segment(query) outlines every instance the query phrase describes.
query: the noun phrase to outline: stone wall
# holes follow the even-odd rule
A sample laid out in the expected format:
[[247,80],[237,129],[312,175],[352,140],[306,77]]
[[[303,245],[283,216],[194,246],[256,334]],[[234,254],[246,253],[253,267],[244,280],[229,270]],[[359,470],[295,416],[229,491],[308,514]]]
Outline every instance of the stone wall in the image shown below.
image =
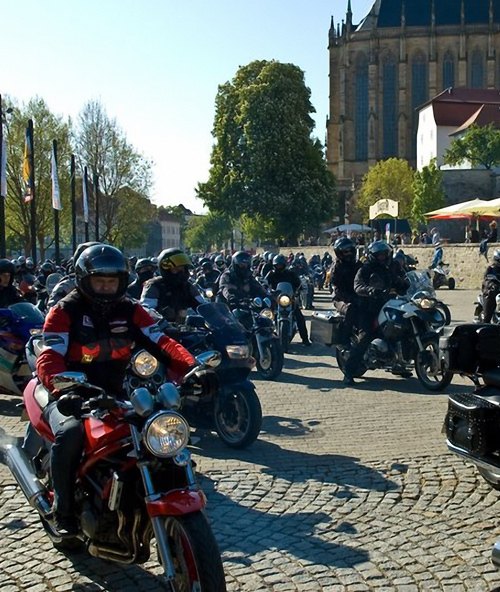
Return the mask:
[[[483,256],[479,254],[479,244],[450,244],[443,246],[444,256],[444,261],[450,264],[450,273],[456,279],[456,288],[469,289],[479,289],[481,285],[485,270],[488,264]],[[419,264],[419,268],[425,268],[431,263],[433,256],[434,249],[431,245],[427,246],[423,246],[403,245],[404,252],[418,258]],[[291,252],[303,252],[307,260],[314,254],[319,254],[322,256],[327,249],[334,256],[332,247],[285,247],[280,250],[283,254],[287,255]],[[495,248],[500,248],[500,245],[490,245],[489,252],[490,259]]]

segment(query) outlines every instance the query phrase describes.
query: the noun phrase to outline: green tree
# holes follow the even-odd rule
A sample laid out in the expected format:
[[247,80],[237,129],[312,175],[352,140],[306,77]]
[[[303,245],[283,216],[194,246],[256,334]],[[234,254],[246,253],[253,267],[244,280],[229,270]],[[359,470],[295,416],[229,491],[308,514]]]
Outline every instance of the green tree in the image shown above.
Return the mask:
[[96,101],[90,101],[84,107],[79,115],[77,128],[74,135],[76,149],[82,168],[88,166],[91,183],[94,175],[98,176],[100,196],[100,239],[112,242],[114,237],[120,236],[123,246],[132,246],[127,237],[141,236],[153,210],[143,207],[140,211],[135,208],[140,204],[146,204],[138,198],[148,200],[152,182],[151,163],[135,150],[128,142],[123,131],[118,126],[116,120],[110,119],[102,105]]
[[368,172],[364,177],[359,193],[356,206],[364,221],[369,221],[369,207],[381,199],[390,199],[399,202],[398,218],[409,218],[411,214],[414,195],[413,183],[414,173],[406,160],[394,158],[391,158],[386,160],[377,162]]
[[310,101],[310,91],[305,85],[303,72],[297,66],[273,61],[254,61],[238,70],[233,80],[220,86],[216,98],[216,111],[213,130],[215,141],[211,157],[211,167],[208,181],[198,185],[197,194],[211,210],[226,212],[234,221],[244,214],[250,217],[260,216],[270,224],[276,236],[293,242],[309,225],[317,226],[332,214],[335,203],[335,180],[327,169],[320,142],[312,137],[314,125],[311,115],[314,111]]
[[416,224],[426,222],[424,214],[429,211],[441,208],[446,205],[445,195],[442,183],[442,174],[436,165],[436,161],[434,158],[428,166],[423,167],[422,171],[416,171],[414,175],[414,180],[413,187],[415,196],[413,202],[411,210],[411,220]]
[[5,204],[6,216],[6,231],[7,247],[19,246],[27,254],[31,254],[31,204],[24,201],[25,185],[22,176],[26,127],[29,119],[33,119],[34,135],[35,171],[35,227],[36,241],[42,259],[45,258],[46,249],[54,243],[54,211],[52,207],[50,166],[52,143],[54,139],[58,141],[58,171],[63,209],[60,214],[61,235],[69,232],[70,214],[68,192],[69,182],[70,130],[69,123],[51,112],[42,98],[35,97],[24,106],[19,106],[15,101],[7,103],[13,110],[5,130],[7,141],[7,196]]
[[207,216],[195,216],[189,220],[185,234],[185,244],[191,251],[200,252],[208,252],[222,248],[225,242],[230,241],[233,227],[229,217],[225,214],[210,212]]
[[444,162],[449,165],[457,165],[462,163],[467,160],[472,167],[482,166],[488,170],[500,164],[500,130],[496,129],[492,124],[485,126],[472,125],[462,137],[453,140],[444,155]]

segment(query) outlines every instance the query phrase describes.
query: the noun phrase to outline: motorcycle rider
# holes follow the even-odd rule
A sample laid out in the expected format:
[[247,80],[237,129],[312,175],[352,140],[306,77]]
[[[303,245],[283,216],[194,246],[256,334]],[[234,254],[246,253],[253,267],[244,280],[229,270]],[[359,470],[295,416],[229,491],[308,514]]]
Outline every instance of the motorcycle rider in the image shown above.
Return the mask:
[[211,289],[213,291],[213,295],[217,294],[218,286],[218,281],[220,277],[220,272],[213,267],[213,262],[210,260],[205,260],[201,265],[201,271],[197,278],[196,282],[199,287],[203,290]]
[[343,332],[343,342],[348,343],[357,321],[358,311],[358,297],[355,292],[354,287],[354,281],[356,274],[363,264],[359,261],[356,261],[356,245],[349,237],[340,237],[335,242],[333,247],[336,259],[331,272],[330,281],[333,291],[332,301],[333,307],[341,313],[344,317],[342,332]]
[[15,272],[14,264],[9,259],[0,259],[0,308],[5,308],[18,302],[22,302],[23,298],[20,292],[13,284]]
[[136,279],[131,283],[129,285],[127,289],[127,295],[132,298],[139,300],[141,296],[143,288],[145,282],[154,277],[157,267],[157,266],[150,258],[139,258],[135,264]]
[[351,386],[355,384],[353,377],[373,337],[374,331],[374,323],[383,305],[389,296],[389,291],[394,290],[399,293],[404,293],[408,287],[408,283],[399,264],[392,261],[392,249],[384,240],[376,240],[368,246],[368,259],[357,272],[354,279],[354,290],[359,299],[357,326],[358,324],[357,343],[351,349],[350,354],[345,366],[344,385]]
[[500,250],[496,248],[493,254],[492,263],[487,268],[485,272],[482,285],[483,303],[483,323],[490,323],[496,308],[496,297],[499,292],[500,294]]
[[206,301],[194,284],[189,281],[192,263],[188,256],[179,248],[170,248],[162,251],[158,258],[158,267],[160,276],[149,280],[144,284],[140,301],[146,307],[155,309],[169,322],[182,323],[185,319],[187,308],[195,308]]
[[219,289],[218,300],[227,303],[230,308],[235,308],[244,299],[259,297],[265,297],[268,295],[266,291],[252,275],[251,266],[251,255],[244,251],[238,251],[233,254],[230,267],[221,276],[219,282]]
[[[268,282],[271,289],[276,291],[277,285],[281,282],[287,282],[291,284],[295,293],[297,293],[301,286],[301,282],[299,277],[293,270],[287,269],[287,258],[282,254],[278,254],[273,259],[273,270],[268,273],[265,278]],[[294,306],[294,314],[298,331],[304,345],[309,347],[311,344],[308,335],[305,319],[299,306]]]
[[[44,348],[37,360],[37,375],[50,393],[49,403],[43,412],[55,437],[51,452],[51,472],[55,496],[53,509],[55,528],[61,536],[74,536],[78,530],[74,514],[74,484],[84,442],[83,426],[81,419],[82,395],[76,392],[63,396],[58,404],[58,394],[52,382],[55,375],[69,370],[84,372],[91,383],[101,387],[111,396],[122,397],[122,385],[136,337],[150,345],[156,356],[161,354],[177,378],[181,379],[195,364],[193,356],[180,344],[165,335],[144,308],[136,301],[125,296],[129,277],[127,261],[120,250],[108,245],[98,244],[84,250],[77,259],[75,266],[76,288],[48,312],[43,329]],[[215,373],[211,370],[202,370],[196,379],[205,393],[216,387]]]

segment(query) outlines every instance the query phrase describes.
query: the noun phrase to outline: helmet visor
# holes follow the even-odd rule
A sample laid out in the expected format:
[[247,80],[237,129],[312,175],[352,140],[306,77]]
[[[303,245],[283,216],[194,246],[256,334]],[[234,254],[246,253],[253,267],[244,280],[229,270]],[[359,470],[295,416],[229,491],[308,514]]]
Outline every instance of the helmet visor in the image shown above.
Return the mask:
[[169,256],[161,261],[160,265],[161,269],[168,271],[175,267],[191,266],[192,265],[191,261],[188,256],[184,253],[174,254]]

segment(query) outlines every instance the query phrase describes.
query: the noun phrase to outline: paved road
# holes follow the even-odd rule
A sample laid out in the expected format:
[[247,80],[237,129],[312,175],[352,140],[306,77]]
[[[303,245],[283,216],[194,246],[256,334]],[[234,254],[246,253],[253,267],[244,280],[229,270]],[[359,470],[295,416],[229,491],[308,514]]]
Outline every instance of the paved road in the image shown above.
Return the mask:
[[[474,468],[447,453],[440,430],[446,407],[446,396],[426,393],[415,378],[405,380],[382,372],[371,373],[353,389],[342,388],[340,373],[329,349],[316,343],[310,349],[295,343],[280,381],[272,383],[256,381],[265,416],[261,438],[248,451],[231,451],[210,435],[203,438],[195,452],[209,504],[209,513],[223,556],[229,591],[385,591],[450,590],[492,591],[500,585],[500,576],[490,564],[490,549],[500,532],[498,494],[481,481]],[[0,591],[5,592],[86,591],[160,590],[155,575],[158,565],[125,568],[80,555],[71,558],[55,553],[4,467],[0,467]],[[440,296],[450,304],[454,321],[470,321],[474,291],[440,291]],[[22,433],[14,399],[3,397],[0,401],[0,426],[10,434]],[[457,378],[448,390],[464,390],[466,383]],[[320,297],[317,306],[327,306],[326,294]]]

